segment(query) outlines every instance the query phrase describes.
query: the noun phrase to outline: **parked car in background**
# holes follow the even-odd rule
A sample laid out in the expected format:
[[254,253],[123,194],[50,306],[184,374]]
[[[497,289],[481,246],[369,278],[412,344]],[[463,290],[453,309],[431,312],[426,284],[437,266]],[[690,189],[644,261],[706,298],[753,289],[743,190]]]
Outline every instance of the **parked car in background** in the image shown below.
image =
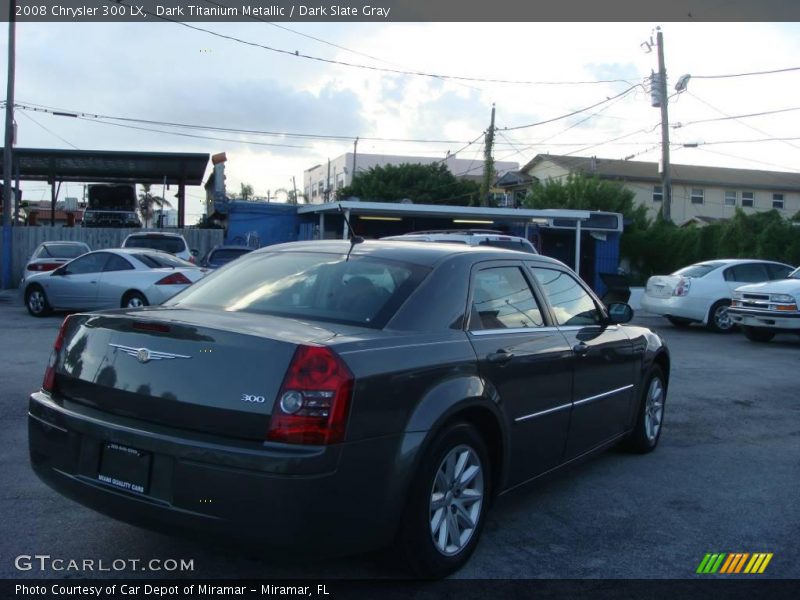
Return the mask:
[[509,235],[499,231],[491,230],[468,229],[466,230],[439,230],[415,232],[401,235],[384,237],[385,240],[406,241],[423,241],[466,244],[472,246],[485,246],[502,248],[537,254],[537,250],[531,242],[521,237]]
[[793,270],[792,266],[776,262],[752,259],[720,259],[707,261],[685,267],[667,276],[653,276],[648,279],[640,305],[645,311],[666,317],[674,326],[683,327],[695,323],[701,323],[713,332],[729,332],[736,326],[728,313],[734,290],[744,284],[783,279]]
[[216,269],[240,257],[253,251],[255,249],[244,246],[222,245],[217,245],[212,248],[203,258],[200,262],[200,266],[205,268]]
[[26,265],[19,288],[24,289],[27,278],[31,275],[54,270],[69,261],[91,251],[91,249],[85,242],[69,241],[55,241],[51,242],[45,242],[39,245],[32,254]]
[[180,234],[168,232],[159,232],[149,231],[138,233],[130,234],[123,241],[121,248],[143,248],[147,249],[158,250],[172,254],[184,260],[192,263],[196,263],[197,250],[190,250],[184,237]]
[[800,267],[788,275],[786,279],[742,286],[735,290],[729,312],[734,323],[740,326],[748,339],[757,342],[770,342],[777,333],[783,332],[800,334],[800,311],[798,307],[800,303]]
[[654,450],[661,434],[670,369],[669,355],[661,337],[646,328],[626,325],[633,313],[628,304],[612,304],[608,310],[570,269],[554,259],[493,248],[389,241],[313,241],[274,245],[248,254],[157,307],[69,316],[58,334],[41,391],[31,394],[29,408],[30,455],[35,472],[54,489],[98,511],[135,524],[254,541],[260,546],[352,553],[396,544],[398,561],[406,561],[416,575],[439,578],[463,566],[475,548],[494,497],[615,444],[640,454]]
[[24,302],[30,314],[38,317],[45,316],[55,310],[93,310],[126,307],[131,308],[159,304],[203,277],[206,271],[173,255],[160,251],[137,249],[107,249],[88,253],[61,266],[53,271],[33,275],[28,278],[24,290]]

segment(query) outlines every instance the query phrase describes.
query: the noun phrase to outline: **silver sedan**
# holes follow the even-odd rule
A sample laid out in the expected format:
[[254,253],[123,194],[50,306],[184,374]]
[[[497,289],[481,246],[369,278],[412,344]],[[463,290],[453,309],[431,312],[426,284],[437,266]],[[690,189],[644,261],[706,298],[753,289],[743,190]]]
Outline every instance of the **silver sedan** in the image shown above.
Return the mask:
[[113,308],[133,308],[155,304],[159,304],[203,277],[207,271],[165,252],[142,249],[106,249],[85,254],[52,271],[33,275],[27,278],[23,292],[25,305],[32,316],[44,316],[55,310],[93,310]]

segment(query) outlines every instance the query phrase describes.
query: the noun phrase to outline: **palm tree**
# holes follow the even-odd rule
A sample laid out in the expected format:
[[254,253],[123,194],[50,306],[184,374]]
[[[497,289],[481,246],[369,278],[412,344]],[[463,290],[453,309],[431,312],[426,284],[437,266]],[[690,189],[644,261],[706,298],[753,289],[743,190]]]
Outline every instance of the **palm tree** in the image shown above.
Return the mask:
[[242,200],[246,201],[251,200],[254,194],[254,190],[252,185],[244,183],[240,183],[240,193]]
[[144,221],[144,226],[148,227],[149,223],[154,215],[154,206],[158,207],[160,211],[165,207],[172,207],[171,203],[162,197],[152,195],[150,190],[151,186],[150,184],[142,184],[143,191],[139,195],[138,203],[140,212],[142,214]]

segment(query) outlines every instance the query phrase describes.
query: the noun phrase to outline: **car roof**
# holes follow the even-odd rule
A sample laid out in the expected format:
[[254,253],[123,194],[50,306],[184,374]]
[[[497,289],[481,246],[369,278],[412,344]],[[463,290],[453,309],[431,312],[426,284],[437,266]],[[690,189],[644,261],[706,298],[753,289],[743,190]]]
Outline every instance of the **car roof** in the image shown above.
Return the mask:
[[[564,265],[560,261],[544,256],[488,246],[472,246],[465,244],[433,244],[423,241],[405,241],[381,239],[382,240],[366,240],[353,246],[351,256],[371,256],[393,260],[397,260],[431,267],[450,257],[462,255],[470,255],[477,259],[518,259],[523,256],[527,260],[535,260],[556,265]],[[267,253],[275,251],[319,252],[326,253],[347,254],[351,245],[348,240],[316,240],[292,242],[269,246],[256,250],[253,254]]]
[[429,232],[416,232],[393,236],[388,236],[381,239],[398,240],[409,240],[438,238],[442,240],[453,239],[490,239],[497,240],[501,239],[520,240],[526,240],[522,237],[500,232],[491,232],[469,231],[460,232],[456,231],[431,231]]
[[778,264],[789,266],[788,264],[778,261],[759,259],[735,258],[737,259],[710,259],[697,262],[686,266],[701,265],[715,263],[719,263],[722,265],[727,266],[746,263],[755,263]]
[[58,241],[46,241],[41,243],[40,246],[59,245],[77,245],[89,247],[87,243],[82,241],[56,240]]
[[172,237],[177,238],[184,239],[182,234],[171,232],[149,231],[139,232],[129,234],[126,239],[133,237],[149,237],[153,238],[162,237]]
[[247,246],[235,245],[226,245],[223,244],[214,246],[211,251],[226,249],[224,250],[245,250],[252,251],[256,249]]

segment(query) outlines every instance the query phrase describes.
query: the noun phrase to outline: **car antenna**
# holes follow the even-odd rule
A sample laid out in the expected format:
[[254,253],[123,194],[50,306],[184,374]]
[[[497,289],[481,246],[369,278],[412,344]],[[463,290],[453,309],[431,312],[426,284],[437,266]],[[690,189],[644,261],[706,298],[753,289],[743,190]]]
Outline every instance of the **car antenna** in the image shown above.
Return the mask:
[[347,216],[340,203],[338,205],[338,209],[341,214],[348,229],[349,233],[350,248],[349,249],[346,258],[346,262],[349,261],[349,257],[355,245],[364,242],[364,238],[355,234]]

